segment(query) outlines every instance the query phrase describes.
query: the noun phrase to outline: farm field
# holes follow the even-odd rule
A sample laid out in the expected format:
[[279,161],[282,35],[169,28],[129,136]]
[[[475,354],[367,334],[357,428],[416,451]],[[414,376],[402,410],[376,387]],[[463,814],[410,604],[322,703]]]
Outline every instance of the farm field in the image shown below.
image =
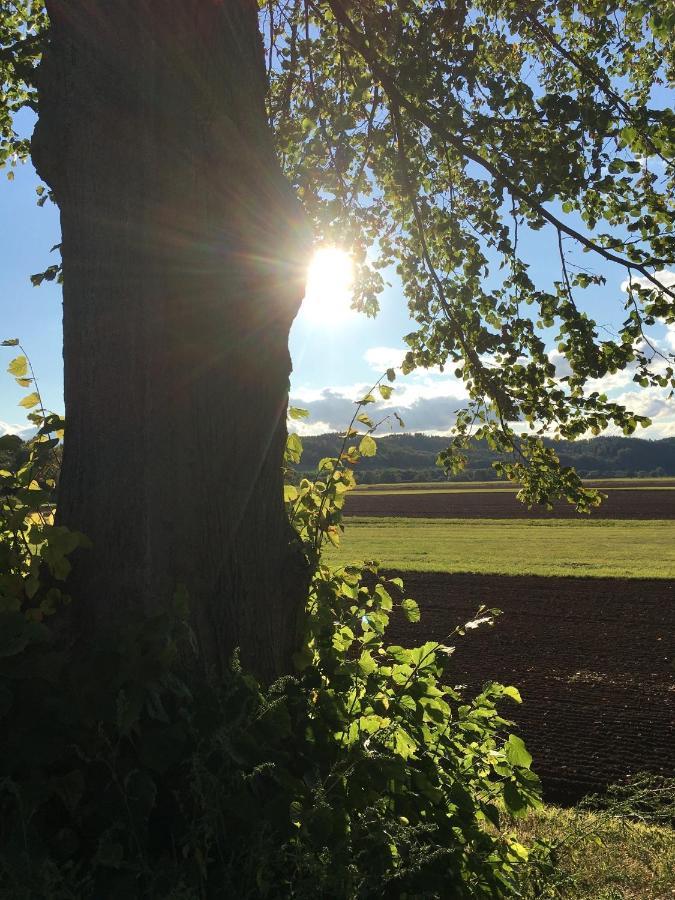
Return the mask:
[[[518,485],[503,480],[491,481],[456,481],[360,484],[355,490],[356,495],[364,493],[405,493],[422,491],[443,492],[460,492],[476,490],[488,491],[505,490],[514,492],[518,491]],[[626,478],[598,479],[583,481],[588,486],[604,489],[675,489],[675,478],[665,477],[661,478]]]
[[[600,516],[532,515],[515,500],[512,486],[474,485],[379,485],[358,489],[349,498],[342,546],[329,552],[330,562],[346,564],[376,557],[384,568],[403,577],[406,595],[418,600],[423,618],[416,625],[395,614],[390,627],[391,642],[411,646],[430,639],[443,640],[459,624],[473,617],[481,603],[504,610],[496,625],[461,638],[449,663],[451,681],[477,691],[489,679],[517,685],[525,703],[505,710],[527,742],[548,800],[567,804],[639,770],[671,775],[675,768],[675,492],[671,481],[603,483],[609,497]],[[659,517],[650,516],[654,497],[663,497]],[[501,512],[490,514],[499,502]]]
[[504,713],[514,719],[534,758],[533,766],[543,780],[546,799],[569,803],[641,769],[668,775],[675,771],[675,694],[673,690],[673,636],[675,632],[675,583],[665,579],[565,578],[398,572],[404,580],[406,595],[418,600],[422,613],[421,623],[414,625],[396,615],[390,629],[391,642],[411,646],[427,640],[442,640],[459,624],[472,618],[481,603],[503,610],[494,628],[479,629],[456,641],[456,653],[448,660],[451,683],[462,683],[477,691],[487,680],[517,685],[524,701],[521,707],[509,704]]
[[[516,500],[517,487],[503,483],[430,483],[402,485],[375,485],[357,489],[349,497],[344,511],[349,516],[370,517],[375,516],[394,517],[502,519],[572,519],[586,522],[590,516],[576,512],[574,507],[564,502],[556,502],[552,511],[537,507],[530,509]],[[590,519],[624,520],[629,519],[658,520],[675,519],[675,482],[671,479],[661,480],[597,482],[594,486],[599,487],[607,496],[600,507],[593,510]]]
[[631,578],[675,578],[675,520],[587,520],[475,519],[354,517],[348,520],[341,548],[327,551],[329,560],[336,564],[359,563],[366,557],[377,559],[383,567],[424,572],[465,572],[508,575],[527,574],[561,577],[572,575]]

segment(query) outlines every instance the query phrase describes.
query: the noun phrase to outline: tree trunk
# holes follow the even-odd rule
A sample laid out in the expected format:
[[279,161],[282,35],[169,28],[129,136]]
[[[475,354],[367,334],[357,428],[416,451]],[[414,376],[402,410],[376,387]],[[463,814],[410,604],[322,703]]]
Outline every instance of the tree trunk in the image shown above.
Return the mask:
[[64,289],[64,361],[67,428],[58,506],[59,522],[87,533],[94,545],[76,561],[72,587],[84,632],[113,625],[126,610],[164,610],[179,584],[187,586],[195,631],[207,666],[221,672],[238,646],[244,663],[266,679],[288,670],[307,581],[303,558],[282,506],[282,467],[290,366],[287,335],[301,299],[309,236],[302,212],[280,173],[264,111],[265,69],[254,0],[47,0],[52,35],[40,69],[39,120],[33,139],[33,158],[41,176],[52,188],[61,212]]

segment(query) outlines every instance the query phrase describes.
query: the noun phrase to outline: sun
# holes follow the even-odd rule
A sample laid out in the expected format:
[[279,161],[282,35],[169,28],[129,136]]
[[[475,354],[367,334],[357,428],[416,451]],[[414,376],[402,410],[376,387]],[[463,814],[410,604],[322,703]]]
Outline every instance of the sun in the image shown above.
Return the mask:
[[347,318],[355,312],[351,307],[353,295],[354,269],[352,257],[345,251],[335,246],[325,246],[316,250],[308,269],[305,296],[302,306],[303,311],[311,320],[333,322]]

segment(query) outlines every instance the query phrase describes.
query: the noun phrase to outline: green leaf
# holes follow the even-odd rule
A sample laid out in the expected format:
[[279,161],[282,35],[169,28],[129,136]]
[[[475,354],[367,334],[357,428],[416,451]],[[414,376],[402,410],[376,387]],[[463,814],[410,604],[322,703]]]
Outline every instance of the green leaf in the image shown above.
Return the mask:
[[380,384],[378,388],[382,398],[386,400],[390,398],[394,389],[390,385]]
[[376,402],[376,397],[371,393],[369,393],[355,402],[359,405],[367,405]]
[[401,607],[408,621],[413,622],[420,622],[420,610],[416,601],[408,597],[401,602]]
[[288,484],[284,486],[284,501],[288,503],[297,500],[299,493],[297,488],[293,485]]
[[518,703],[522,703],[522,699],[519,691],[516,687],[512,686],[505,686],[504,689],[504,695],[512,699]]
[[530,804],[527,799],[520,792],[514,782],[510,781],[505,783],[503,790],[503,796],[504,802],[509,812],[514,816],[519,817],[527,810]]
[[505,751],[507,759],[513,766],[529,769],[532,762],[532,757],[526,748],[522,739],[512,734],[509,737],[505,745]]
[[391,719],[374,714],[369,714],[360,718],[358,723],[361,730],[369,734],[375,733],[377,731],[387,727],[390,723]]
[[285,457],[287,462],[293,464],[297,464],[301,459],[303,447],[301,439],[294,433],[290,433],[287,438]]
[[7,339],[3,340],[0,346],[17,346],[19,345],[19,341],[18,337],[13,339]]
[[365,414],[361,412],[356,418],[356,420],[370,428],[374,427],[372,420]]
[[363,650],[359,659],[359,667],[364,675],[368,675],[372,673],[377,669],[377,665],[371,654],[368,650]]
[[394,661],[400,664],[407,664],[410,660],[411,656],[411,652],[409,649],[396,645],[391,645],[386,648],[386,652],[391,656]]
[[363,457],[372,457],[376,455],[377,449],[377,445],[375,440],[369,435],[365,435],[362,439],[359,445],[359,451]]
[[308,410],[292,406],[288,410],[288,417],[294,420],[304,419],[309,417],[309,412]]

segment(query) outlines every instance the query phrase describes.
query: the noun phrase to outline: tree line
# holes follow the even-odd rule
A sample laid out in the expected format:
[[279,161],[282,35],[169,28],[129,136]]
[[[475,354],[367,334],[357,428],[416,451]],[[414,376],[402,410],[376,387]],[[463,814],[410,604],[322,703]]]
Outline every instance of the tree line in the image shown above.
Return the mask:
[[[474,440],[467,452],[468,461],[466,467],[456,474],[448,476],[436,462],[438,456],[447,446],[447,437],[405,433],[389,435],[379,440],[377,456],[362,459],[359,464],[359,483],[370,484],[415,481],[469,481],[498,480],[492,464],[502,457],[483,443]],[[654,441],[620,436],[610,436],[574,442],[546,439],[545,444],[556,453],[563,467],[572,466],[584,478],[660,477],[675,476],[675,438],[666,438]],[[304,437],[303,474],[311,474],[322,458],[333,453],[341,440],[338,433]]]

